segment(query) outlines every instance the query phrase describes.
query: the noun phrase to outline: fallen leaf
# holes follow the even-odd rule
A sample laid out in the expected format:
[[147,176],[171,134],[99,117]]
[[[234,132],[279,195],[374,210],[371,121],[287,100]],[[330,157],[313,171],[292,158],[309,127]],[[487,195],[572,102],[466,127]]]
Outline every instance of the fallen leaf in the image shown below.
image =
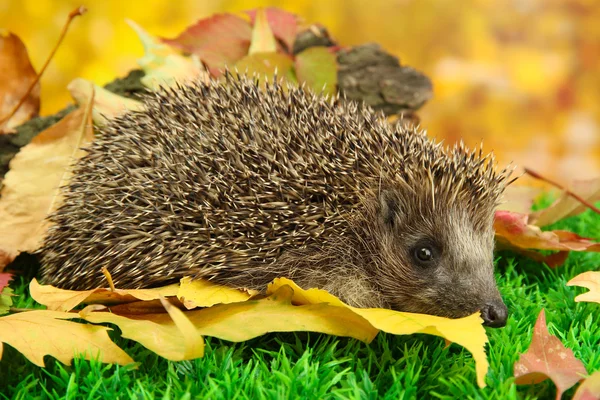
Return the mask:
[[573,400],[600,400],[600,371],[596,371],[590,376],[585,379],[580,385],[574,395]]
[[57,123],[39,134],[18,152],[10,163],[10,171],[6,174],[0,194],[0,252],[6,253],[4,260],[10,262],[21,251],[36,251],[41,245],[49,225],[46,216],[57,208],[62,200],[59,189],[70,179],[71,167],[74,161],[86,153],[81,148],[93,140],[93,131],[91,121],[91,111],[92,103],[89,99],[85,105],[69,114]]
[[148,88],[155,90],[162,86],[171,86],[177,83],[184,83],[187,81],[200,79],[203,80],[208,80],[208,74],[204,69],[198,58],[194,56],[190,57],[186,57],[180,54],[171,46],[156,39],[151,36],[133,21],[127,19],[127,22],[137,33],[144,47],[145,55],[137,61],[145,73],[141,79],[141,83]]
[[337,90],[337,56],[325,47],[311,47],[296,55],[295,66],[296,75],[299,82],[303,82],[315,92],[331,95],[335,94]]
[[274,76],[281,77],[293,83],[297,83],[293,71],[293,62],[291,58],[283,54],[277,53],[256,53],[245,57],[238,61],[235,66],[235,69],[241,73],[252,76],[254,73],[259,79],[263,80],[272,81]]
[[514,212],[500,210],[495,213],[494,227],[497,239],[518,248],[529,249],[556,250],[567,251],[571,250],[582,251],[600,251],[600,244],[571,232],[561,230],[547,231],[543,231],[536,225],[529,224],[528,219],[528,215]]
[[[579,214],[588,209],[580,201],[569,195],[563,192],[560,198],[556,200],[553,204],[546,208],[531,214],[530,222],[540,226],[546,226],[565,218]],[[576,194],[588,202],[592,204],[600,200],[600,178],[586,180],[577,180],[572,182],[569,186],[569,190]]]
[[526,186],[509,185],[505,190],[502,203],[498,206],[498,210],[509,211],[526,214],[529,214],[536,198],[540,196],[543,192],[541,188]]
[[[19,102],[35,79],[37,75],[29,59],[27,49],[19,37],[14,34],[4,30],[0,29],[0,78],[0,120],[8,115]],[[38,114],[40,107],[40,86],[38,82],[25,101],[19,108],[17,112],[7,121],[0,125],[0,134],[14,132],[13,128],[27,121]]]
[[140,111],[144,108],[142,103],[138,101],[117,95],[103,88],[81,78],[77,78],[70,83],[67,87],[73,98],[78,105],[82,105],[94,94],[94,99],[92,113],[92,119],[95,124],[100,126],[104,125],[111,119],[121,115],[128,111]]
[[175,284],[153,289],[115,289],[114,291],[104,288],[100,288],[82,291],[78,291],[61,289],[48,285],[40,285],[34,277],[29,286],[30,296],[37,302],[46,306],[49,310],[53,310],[66,312],[71,310],[82,303],[111,305],[135,302],[139,300],[147,301],[160,299],[161,296],[167,297],[176,295],[179,289],[179,285]]
[[[11,288],[9,287],[4,287],[0,292],[0,315],[2,315],[8,313],[13,304],[12,300],[13,292]],[[1,359],[1,354],[0,357]]]
[[328,304],[332,306],[351,310],[362,317],[374,327],[385,332],[397,335],[405,335],[419,333],[424,333],[439,336],[462,346],[471,352],[476,363],[477,381],[480,387],[485,387],[485,376],[489,367],[484,348],[488,340],[479,313],[461,319],[451,319],[429,315],[401,312],[385,309],[376,308],[366,309],[348,306],[336,297],[321,289],[312,289],[304,290],[287,278],[277,278],[268,286],[267,293],[272,293],[287,285],[293,289],[292,301],[294,304],[307,305]]
[[201,357],[204,355],[204,342],[202,336],[199,336],[194,325],[181,310],[174,306],[168,301],[161,297],[160,301],[168,313],[176,327],[178,328],[184,340],[183,339],[184,348],[183,359],[193,359]]
[[277,46],[275,38],[267,20],[266,14],[264,9],[260,9],[256,12],[256,16],[252,32],[251,44],[247,54],[251,55],[261,53],[275,53],[277,50]]
[[218,304],[224,304],[248,300],[253,295],[258,292],[254,290],[250,291],[239,290],[216,284],[206,280],[200,280],[187,277],[181,280],[179,289],[176,295],[187,309],[192,309],[198,307],[209,307]]
[[[298,18],[296,15],[275,7],[269,7],[264,10],[268,23],[275,37],[282,41],[286,46],[286,52],[290,54],[292,53],[294,43],[296,38],[298,27]],[[246,12],[250,16],[253,25],[255,25],[257,10],[250,10]]]
[[163,42],[197,56],[202,62],[206,64],[213,76],[218,77],[223,73],[226,65],[233,65],[239,60],[248,54],[252,33],[252,28],[249,22],[237,16],[230,14],[218,14],[206,19],[201,20],[173,39],[162,39]]
[[13,347],[37,366],[44,367],[43,356],[50,355],[66,365],[70,365],[72,359],[81,354],[87,359],[97,359],[102,362],[124,365],[134,362],[124,351],[111,341],[107,333],[111,329],[101,326],[76,323],[64,319],[79,318],[79,314],[44,310],[33,310],[0,317],[0,349],[3,342]]
[[567,286],[578,286],[583,287],[589,289],[589,292],[578,295],[575,299],[576,302],[593,302],[600,303],[600,272],[596,271],[589,271],[580,274],[575,277],[567,282]]
[[535,325],[531,344],[527,352],[522,354],[514,366],[515,383],[520,385],[525,384],[535,384],[543,381],[547,379],[551,379],[557,387],[557,394],[556,399],[559,400],[564,392],[571,387],[584,378],[587,372],[583,364],[580,360],[576,359],[572,351],[564,346],[556,336],[550,335],[547,329],[544,310],[542,310],[539,315]]

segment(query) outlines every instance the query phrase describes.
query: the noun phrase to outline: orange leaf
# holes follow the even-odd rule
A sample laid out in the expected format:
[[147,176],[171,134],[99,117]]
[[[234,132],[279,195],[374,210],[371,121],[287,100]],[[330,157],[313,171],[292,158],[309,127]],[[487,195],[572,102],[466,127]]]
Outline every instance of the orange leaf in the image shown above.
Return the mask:
[[[32,85],[37,75],[30,62],[27,51],[25,46],[18,36],[6,31],[0,29],[0,119],[9,114],[25,94],[30,85]],[[40,85],[38,83],[28,96],[27,100],[20,106],[18,110],[10,119],[0,126],[0,134],[13,132],[13,128],[27,121],[38,114],[40,107]]]
[[57,123],[39,134],[14,157],[10,164],[10,171],[6,174],[0,196],[0,252],[7,255],[1,259],[10,262],[20,251],[36,251],[41,245],[49,225],[46,216],[56,209],[61,201],[59,187],[69,182],[73,161],[86,153],[80,148],[93,141],[93,133],[91,121],[91,109],[92,101],[88,100],[85,105],[69,114]]
[[578,295],[575,299],[576,302],[580,302],[582,301],[589,302],[593,302],[600,303],[600,272],[596,271],[588,271],[580,274],[567,282],[567,286],[578,286],[586,288],[590,290],[589,292]]
[[531,344],[527,352],[522,354],[514,366],[515,383],[520,384],[533,384],[541,382],[547,379],[551,379],[555,384],[557,388],[557,399],[561,398],[563,392],[571,387],[584,378],[587,372],[582,362],[574,357],[572,350],[565,348],[557,337],[549,334],[547,328],[544,310],[542,310],[539,315],[535,326]]

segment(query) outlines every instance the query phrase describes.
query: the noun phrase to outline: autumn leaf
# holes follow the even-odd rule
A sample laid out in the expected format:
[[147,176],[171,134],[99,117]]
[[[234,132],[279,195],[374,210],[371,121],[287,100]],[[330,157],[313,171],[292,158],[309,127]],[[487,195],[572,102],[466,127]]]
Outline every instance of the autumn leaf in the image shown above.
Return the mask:
[[177,296],[187,309],[192,309],[198,307],[209,307],[218,304],[224,304],[248,300],[253,295],[258,292],[254,290],[243,291],[216,284],[210,281],[198,279],[193,280],[188,277],[181,279]]
[[311,47],[296,55],[295,64],[296,75],[299,82],[305,82],[307,86],[317,93],[322,93],[330,95],[334,95],[337,91],[337,59],[335,54],[325,47]]
[[136,31],[144,47],[145,55],[137,61],[145,73],[141,80],[142,84],[151,89],[155,90],[162,86],[171,86],[177,82],[185,83],[187,81],[199,79],[204,80],[208,79],[208,74],[204,69],[197,57],[186,57],[180,54],[171,46],[156,39],[151,36],[133,21],[127,20],[128,24]]
[[[298,27],[298,17],[295,15],[284,10],[273,7],[267,7],[269,8],[263,9],[271,31],[272,31],[274,36],[283,42],[286,46],[286,52],[290,54],[292,53],[294,43],[296,38]],[[250,10],[246,12],[251,18],[253,26],[256,24],[256,17],[259,11],[255,10]]]
[[498,210],[508,211],[525,214],[529,214],[536,198],[540,196],[543,192],[541,188],[526,186],[509,185],[505,190],[502,203],[498,206]]
[[11,288],[9,287],[4,287],[0,292],[0,315],[7,314],[10,310],[10,306],[11,308],[13,304],[12,300],[13,292]]
[[520,385],[525,384],[535,384],[550,379],[554,382],[557,388],[557,394],[556,399],[559,400],[564,392],[582,379],[588,373],[580,360],[576,359],[572,351],[564,346],[556,336],[550,335],[547,328],[544,310],[542,310],[539,315],[535,325],[531,344],[527,352],[522,354],[514,366],[515,383]]
[[2,343],[12,346],[37,366],[44,367],[43,356],[50,355],[68,366],[74,357],[81,354],[87,359],[97,359],[105,363],[129,364],[134,361],[121,349],[111,341],[107,333],[110,329],[105,327],[86,324],[81,324],[64,320],[71,318],[78,318],[79,314],[44,310],[33,310],[0,317],[0,356]]
[[60,187],[69,181],[72,162],[86,153],[80,148],[93,141],[93,133],[91,121],[91,111],[92,103],[89,99],[85,105],[69,114],[57,123],[39,134],[14,157],[10,164],[10,171],[6,174],[0,194],[0,253],[5,253],[4,261],[10,262],[19,252],[26,251],[32,252],[40,247],[49,224],[46,219],[47,215],[56,209],[61,202]]
[[249,55],[260,53],[275,53],[277,50],[277,46],[275,38],[267,20],[267,18],[264,9],[259,9],[256,13],[255,23],[253,27],[250,47],[248,51]]
[[94,93],[93,100],[92,119],[95,124],[101,126],[106,124],[108,120],[119,116],[128,111],[141,111],[144,107],[142,103],[138,101],[117,95],[101,87],[81,78],[77,78],[70,83],[67,88],[78,105],[83,105]]
[[578,286],[583,287],[589,289],[589,292],[578,295],[575,299],[576,302],[593,302],[600,303],[600,272],[596,271],[589,271],[580,274],[575,277],[567,282],[567,286]]
[[386,309],[375,308],[367,309],[351,307],[345,304],[336,297],[321,289],[312,289],[304,290],[287,278],[277,278],[268,286],[267,293],[272,293],[283,286],[293,287],[292,303],[302,305],[329,304],[336,307],[346,308],[361,316],[374,327],[385,332],[397,335],[405,335],[419,333],[424,333],[439,336],[464,347],[471,352],[476,363],[477,381],[480,387],[485,387],[485,376],[489,366],[485,353],[484,347],[488,340],[479,313],[460,319],[452,319],[422,314],[400,312]]
[[6,273],[0,273],[0,291],[1,293],[3,289],[8,286],[8,284],[12,279],[12,274]]
[[600,371],[595,371],[592,375],[588,377],[582,382],[573,396],[573,400],[600,400]]
[[513,212],[500,210],[495,213],[494,226],[497,238],[501,244],[507,244],[518,248],[568,251],[572,250],[579,251],[600,251],[600,244],[571,232],[562,230],[546,231],[542,231],[538,226],[529,224],[529,215]]
[[[531,214],[530,222],[540,226],[546,226],[562,219],[582,213],[588,208],[578,200],[567,193],[563,192],[560,198],[556,200],[553,204],[546,208]],[[570,191],[576,194],[590,204],[600,200],[600,178],[586,180],[575,180],[569,186]]]
[[206,64],[213,76],[218,77],[224,72],[226,65],[233,65],[239,60],[248,54],[252,33],[252,28],[249,22],[237,16],[230,14],[218,14],[206,19],[201,20],[173,39],[162,39],[163,42],[197,56],[202,62]]
[[147,301],[160,299],[161,296],[165,297],[174,296],[179,292],[179,285],[175,284],[153,289],[117,289],[113,290],[102,288],[80,291],[60,289],[49,285],[40,285],[34,277],[29,286],[31,297],[40,304],[44,305],[50,310],[67,312],[83,303],[92,304],[114,305],[135,302],[139,300]]
[[[26,48],[22,41],[14,34],[1,29],[0,31],[0,119],[8,115],[19,102],[26,93],[30,85],[32,85],[37,75],[30,62]],[[0,125],[0,134],[13,132],[15,127],[27,121],[38,114],[40,107],[40,85],[38,83],[27,97],[26,101],[22,104],[14,115],[7,121]]]
[[289,56],[278,53],[256,53],[258,54],[249,55],[243,58],[235,65],[235,69],[243,74],[247,74],[251,76],[255,74],[258,78],[270,80],[276,75],[283,78],[292,83],[296,83],[296,79],[293,70],[293,61]]

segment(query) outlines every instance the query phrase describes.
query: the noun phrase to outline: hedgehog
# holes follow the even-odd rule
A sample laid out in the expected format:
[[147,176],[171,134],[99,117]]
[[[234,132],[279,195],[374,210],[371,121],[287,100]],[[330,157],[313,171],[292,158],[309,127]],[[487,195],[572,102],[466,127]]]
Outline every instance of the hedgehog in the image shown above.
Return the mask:
[[73,178],[64,189],[64,203],[49,218],[52,224],[41,252],[41,280],[61,288],[81,290],[105,286],[104,266],[118,288],[147,288],[170,284],[184,277],[210,280],[230,287],[263,290],[275,278],[288,277],[304,288],[322,288],[355,307],[374,307],[457,318],[480,312],[486,326],[504,327],[508,313],[494,279],[494,212],[513,169],[497,170],[493,155],[458,144],[449,148],[431,139],[419,128],[393,124],[367,106],[335,96],[327,97],[277,79],[268,82],[229,72],[222,81],[186,83],[143,95],[144,110],[128,112],[107,124],[73,168]]

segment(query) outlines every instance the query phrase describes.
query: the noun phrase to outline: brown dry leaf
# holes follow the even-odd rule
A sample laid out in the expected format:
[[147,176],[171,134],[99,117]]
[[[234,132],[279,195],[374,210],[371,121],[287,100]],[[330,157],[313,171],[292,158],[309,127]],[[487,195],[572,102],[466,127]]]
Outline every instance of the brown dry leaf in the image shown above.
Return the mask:
[[53,310],[66,312],[83,303],[90,304],[97,304],[112,305],[130,303],[140,300],[147,301],[160,299],[161,296],[167,297],[177,295],[179,289],[179,285],[175,284],[159,288],[151,289],[115,289],[114,291],[105,288],[101,288],[82,291],[67,290],[56,288],[50,285],[40,285],[34,277],[29,287],[31,296],[36,302],[46,306],[49,310]]
[[[0,118],[1,119],[8,115],[19,102],[35,79],[37,75],[30,62],[26,48],[22,41],[14,34],[1,29],[0,30]],[[40,86],[38,82],[25,101],[19,108],[17,112],[7,121],[0,125],[0,134],[14,132],[13,128],[27,121],[38,114],[40,107]]]
[[580,385],[574,395],[573,400],[600,400],[600,371],[596,371],[590,376],[585,379]]
[[70,366],[72,358],[83,353],[86,359],[97,359],[105,363],[116,363],[122,365],[130,364],[134,361],[121,349],[111,341],[107,333],[110,329],[105,327],[71,322],[64,319],[79,318],[78,314],[44,310],[34,310],[0,317],[0,357],[3,342],[10,345],[20,352],[34,364],[43,367],[44,363],[43,359],[45,355],[49,355]]
[[350,307],[336,297],[321,289],[312,289],[304,290],[287,278],[277,278],[269,286],[266,293],[272,293],[286,286],[293,288],[293,295],[292,300],[293,304],[309,305],[326,304],[351,310],[362,317],[374,327],[385,332],[397,335],[406,335],[418,333],[424,333],[439,336],[464,347],[471,352],[476,363],[477,381],[480,387],[485,387],[485,376],[489,366],[484,347],[488,340],[479,313],[461,319],[452,319],[422,314],[408,313],[376,308],[366,309]]
[[[552,205],[545,209],[532,213],[530,217],[530,223],[540,226],[546,226],[564,218],[580,214],[588,208],[569,194],[563,193],[559,199],[555,201]],[[569,187],[570,191],[576,194],[588,202],[592,204],[600,200],[600,178],[586,180],[579,180],[573,181]]]
[[181,280],[179,289],[177,293],[177,297],[187,309],[192,309],[198,307],[209,307],[218,304],[225,304],[247,300],[253,295],[259,293],[254,290],[239,290],[216,284],[206,280],[192,280],[192,278],[186,277]]
[[568,283],[567,281],[567,286],[578,286],[583,287],[589,289],[589,292],[578,295],[575,299],[576,302],[593,302],[600,303],[600,272],[596,271],[589,271],[578,275],[572,279]]
[[[59,187],[69,182],[72,162],[86,153],[80,148],[93,141],[93,130],[91,120],[92,101],[88,100],[85,105],[69,114],[57,123],[39,134],[14,157],[10,163],[10,169],[3,182],[4,186],[0,194],[0,252],[7,255],[1,258],[10,262],[21,251],[36,251],[41,245],[49,224],[46,219],[47,215],[56,209],[61,201]],[[0,269],[5,265],[0,265]]]
[[565,347],[557,337],[549,334],[546,323],[544,310],[542,310],[539,315],[535,325],[531,345],[525,354],[524,352],[514,366],[515,384],[535,384],[550,379],[554,382],[557,388],[557,394],[556,399],[559,400],[564,392],[573,386],[588,374],[582,362],[576,358],[571,350]]

